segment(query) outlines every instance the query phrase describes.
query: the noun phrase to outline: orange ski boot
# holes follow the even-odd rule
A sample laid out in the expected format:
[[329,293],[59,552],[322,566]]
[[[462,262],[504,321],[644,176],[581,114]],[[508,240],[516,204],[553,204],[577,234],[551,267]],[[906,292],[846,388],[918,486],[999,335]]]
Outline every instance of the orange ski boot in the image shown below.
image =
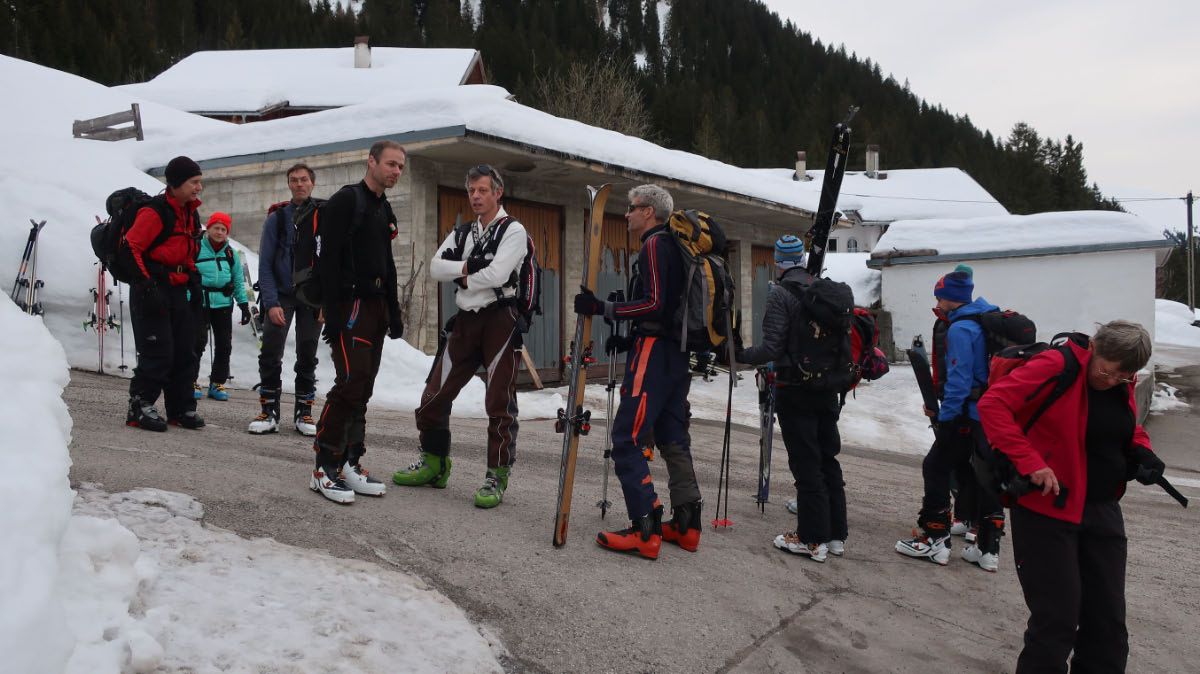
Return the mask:
[[633,521],[630,527],[619,531],[598,533],[596,539],[597,544],[608,549],[620,552],[636,552],[642,557],[653,560],[657,558],[661,547],[662,535],[662,526],[661,522],[662,508],[658,507],[652,512]]

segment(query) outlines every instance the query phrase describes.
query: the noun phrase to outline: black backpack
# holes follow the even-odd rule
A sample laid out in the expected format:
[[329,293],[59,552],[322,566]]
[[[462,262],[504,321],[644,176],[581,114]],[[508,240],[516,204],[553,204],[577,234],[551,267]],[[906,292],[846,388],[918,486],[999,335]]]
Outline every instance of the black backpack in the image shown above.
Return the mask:
[[[321,308],[323,297],[317,264],[321,251],[321,220],[327,212],[327,200],[313,198],[298,207],[293,213],[293,225],[295,229],[293,244],[293,292],[296,299],[311,308]],[[341,190],[351,189],[355,196],[355,209],[351,227],[351,233],[362,223],[368,204],[362,182],[343,186]],[[390,206],[385,198],[384,204],[391,216]],[[353,255],[350,259],[353,265]]]
[[954,322],[968,320],[978,323],[981,327],[985,336],[987,357],[991,357],[1003,349],[1011,346],[1033,344],[1037,338],[1036,324],[1026,316],[1015,311],[1006,309],[992,311],[955,318]]
[[[536,248],[532,238],[526,232],[526,254],[520,266],[512,272],[508,280],[502,287],[494,288],[498,301],[511,303],[518,311],[518,330],[522,333],[527,333],[532,323],[533,315],[543,315],[540,301],[542,289],[542,269],[536,257]],[[507,216],[491,226],[485,234],[485,239],[475,243],[471,252],[471,256],[495,255],[508,227],[516,219],[511,216]],[[454,251],[457,258],[462,260],[473,225],[473,220],[462,223],[456,223],[454,230]],[[511,298],[504,297],[503,291],[505,287],[514,288],[517,293]]]
[[128,247],[125,237],[135,221],[138,211],[144,207],[152,207],[159,215],[163,228],[144,252],[148,253],[168,239],[174,232],[176,221],[175,213],[162,194],[153,198],[134,186],[114,191],[106,200],[106,211],[109,215],[108,219],[94,226],[90,234],[91,244],[95,255],[116,281],[129,284],[141,281],[144,277]]
[[779,284],[800,301],[804,320],[793,327],[789,356],[794,364],[782,372],[783,381],[809,391],[844,393],[850,390],[857,381],[857,367],[853,360],[850,334],[854,309],[853,292],[847,284],[819,277],[807,288],[788,281]]

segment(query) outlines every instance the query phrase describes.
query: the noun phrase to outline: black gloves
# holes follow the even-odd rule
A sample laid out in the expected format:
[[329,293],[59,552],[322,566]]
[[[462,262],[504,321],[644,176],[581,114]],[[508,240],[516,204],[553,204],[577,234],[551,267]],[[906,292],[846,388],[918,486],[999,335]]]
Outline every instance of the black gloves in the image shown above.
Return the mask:
[[606,354],[625,353],[632,347],[633,338],[628,336],[616,335],[611,335],[606,340],[604,346]]
[[394,305],[389,308],[388,337],[394,340],[399,339],[403,336],[404,328],[400,307],[398,305]]
[[241,325],[246,325],[250,322],[251,318],[251,314],[247,303],[240,303],[237,305],[241,313],[241,319],[239,323]]
[[574,310],[576,314],[583,315],[600,315],[604,313],[605,307],[605,303],[594,296],[592,291],[583,286],[580,286],[581,292],[574,297]]
[[166,304],[165,299],[155,280],[151,278],[143,282],[140,289],[141,293],[141,306],[142,312],[146,315],[163,315],[166,311]]
[[491,260],[485,258],[481,256],[472,256],[467,259],[466,263],[467,275],[473,274],[487,267],[491,264]]
[[1132,464],[1130,477],[1145,485],[1152,485],[1157,483],[1163,476],[1166,467],[1163,461],[1150,450],[1139,445],[1135,445],[1130,453],[1130,459]]
[[444,260],[456,261],[460,261],[459,255],[456,255],[453,248],[446,248],[442,253],[440,257]]
[[325,317],[325,324],[322,333],[325,341],[331,345],[341,331],[345,329],[348,318],[348,313],[345,301],[324,305],[322,309]]

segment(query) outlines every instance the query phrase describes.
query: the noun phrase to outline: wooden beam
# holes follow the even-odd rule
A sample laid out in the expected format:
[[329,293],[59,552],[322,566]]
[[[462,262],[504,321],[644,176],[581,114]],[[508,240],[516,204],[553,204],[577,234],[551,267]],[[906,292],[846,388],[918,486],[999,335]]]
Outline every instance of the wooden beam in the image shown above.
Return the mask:
[[[72,127],[73,137],[111,141],[134,138],[140,141],[144,139],[141,121],[139,104],[133,103],[130,110],[85,120],[75,120]],[[128,127],[112,128],[123,124],[132,124]]]

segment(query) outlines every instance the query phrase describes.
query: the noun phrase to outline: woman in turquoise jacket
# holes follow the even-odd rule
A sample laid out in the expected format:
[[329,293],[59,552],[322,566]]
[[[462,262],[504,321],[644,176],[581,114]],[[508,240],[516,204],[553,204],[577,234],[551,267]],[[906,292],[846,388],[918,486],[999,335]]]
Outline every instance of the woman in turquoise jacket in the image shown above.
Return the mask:
[[210,381],[207,391],[208,397],[220,401],[229,399],[224,385],[229,377],[232,331],[232,312],[235,301],[241,312],[240,325],[246,325],[251,319],[239,260],[228,242],[232,218],[224,212],[215,212],[209,218],[196,260],[196,267],[201,277],[202,297],[201,320],[197,322],[196,347],[195,397],[200,398],[202,394],[198,381],[200,358],[206,347],[210,326],[214,339],[214,352],[211,364]]

